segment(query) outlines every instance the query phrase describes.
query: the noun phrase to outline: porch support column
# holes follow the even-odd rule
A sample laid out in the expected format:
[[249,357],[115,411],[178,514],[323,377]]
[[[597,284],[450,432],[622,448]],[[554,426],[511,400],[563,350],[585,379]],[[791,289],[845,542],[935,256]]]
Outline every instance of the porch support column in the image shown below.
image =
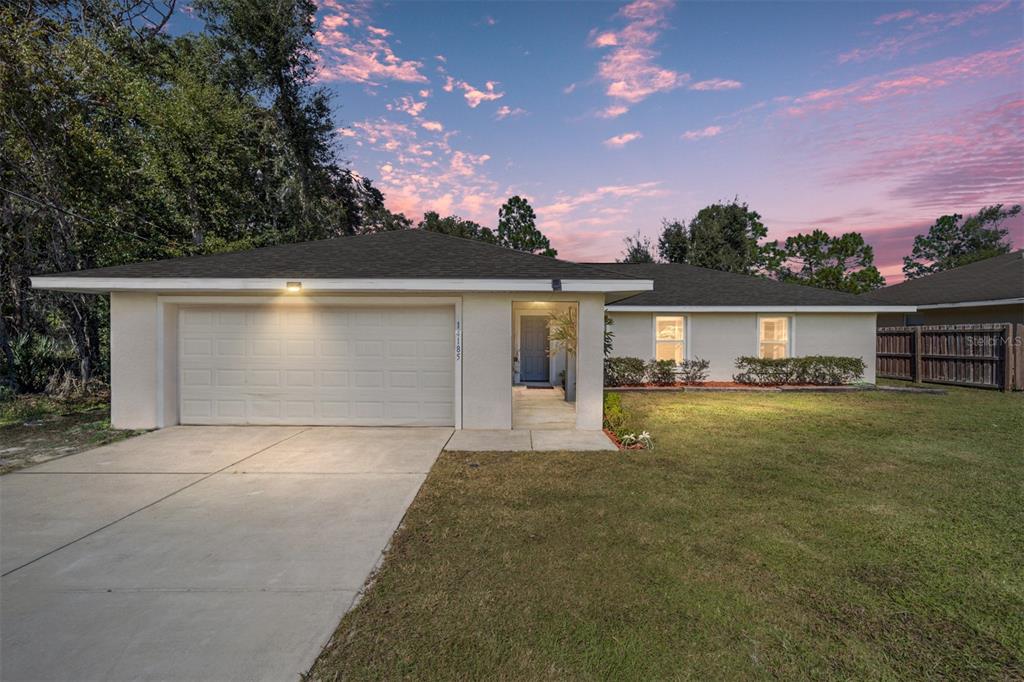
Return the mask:
[[576,369],[576,428],[583,430],[599,430],[602,426],[603,394],[603,349],[604,327],[604,294],[587,295],[581,295],[579,300]]

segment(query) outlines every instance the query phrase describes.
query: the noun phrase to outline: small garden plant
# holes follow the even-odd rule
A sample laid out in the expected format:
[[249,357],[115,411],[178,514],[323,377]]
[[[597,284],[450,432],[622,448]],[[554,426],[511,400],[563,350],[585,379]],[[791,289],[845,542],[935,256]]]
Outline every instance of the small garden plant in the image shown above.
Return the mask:
[[622,449],[643,449],[654,450],[653,437],[646,431],[641,431],[639,434],[629,426],[629,417],[622,408],[621,397],[618,393],[605,393],[604,398],[604,414],[603,425],[605,430]]

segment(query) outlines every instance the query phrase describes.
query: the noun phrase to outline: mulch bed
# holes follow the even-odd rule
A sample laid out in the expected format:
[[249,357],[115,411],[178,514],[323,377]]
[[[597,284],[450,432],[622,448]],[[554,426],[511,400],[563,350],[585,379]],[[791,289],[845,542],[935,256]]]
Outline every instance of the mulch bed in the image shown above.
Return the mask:
[[944,395],[947,391],[937,388],[911,387],[897,387],[866,385],[755,385],[724,381],[712,381],[689,384],[678,383],[669,385],[660,385],[650,384],[623,386],[606,386],[604,390],[624,392],[683,392],[687,391],[702,392],[814,392],[836,393],[866,391],[893,391]]

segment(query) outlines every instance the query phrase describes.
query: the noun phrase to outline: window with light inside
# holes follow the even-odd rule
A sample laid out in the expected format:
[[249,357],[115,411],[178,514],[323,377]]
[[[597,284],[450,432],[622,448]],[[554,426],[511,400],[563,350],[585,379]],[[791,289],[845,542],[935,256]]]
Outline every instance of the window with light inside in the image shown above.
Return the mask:
[[759,322],[759,357],[765,359],[780,359],[788,357],[789,349],[789,331],[790,317],[760,317]]
[[660,360],[670,360],[676,363],[681,363],[685,358],[685,318],[681,316],[656,316],[655,321],[655,359]]

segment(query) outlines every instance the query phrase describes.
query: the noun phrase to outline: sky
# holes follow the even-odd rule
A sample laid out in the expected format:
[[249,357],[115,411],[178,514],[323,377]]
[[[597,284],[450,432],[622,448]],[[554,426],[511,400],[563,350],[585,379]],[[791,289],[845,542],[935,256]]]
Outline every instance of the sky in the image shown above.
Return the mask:
[[[892,284],[900,279],[901,256],[909,254],[913,238],[943,213],[970,213],[987,204],[1024,202],[1024,2],[1005,0],[968,3],[860,2],[682,2],[642,0],[631,2],[349,2],[318,0],[319,83],[330,90],[345,160],[384,191],[388,207],[418,220],[426,209],[496,225],[498,207],[512,194],[526,195],[538,214],[538,224],[564,259],[610,261],[621,254],[623,238],[638,231],[656,241],[663,219],[689,219],[704,205],[737,197],[761,214],[772,239],[820,228],[834,234],[857,230],[875,247],[877,265]],[[1011,224],[1011,239],[1024,247],[1024,218]]]

